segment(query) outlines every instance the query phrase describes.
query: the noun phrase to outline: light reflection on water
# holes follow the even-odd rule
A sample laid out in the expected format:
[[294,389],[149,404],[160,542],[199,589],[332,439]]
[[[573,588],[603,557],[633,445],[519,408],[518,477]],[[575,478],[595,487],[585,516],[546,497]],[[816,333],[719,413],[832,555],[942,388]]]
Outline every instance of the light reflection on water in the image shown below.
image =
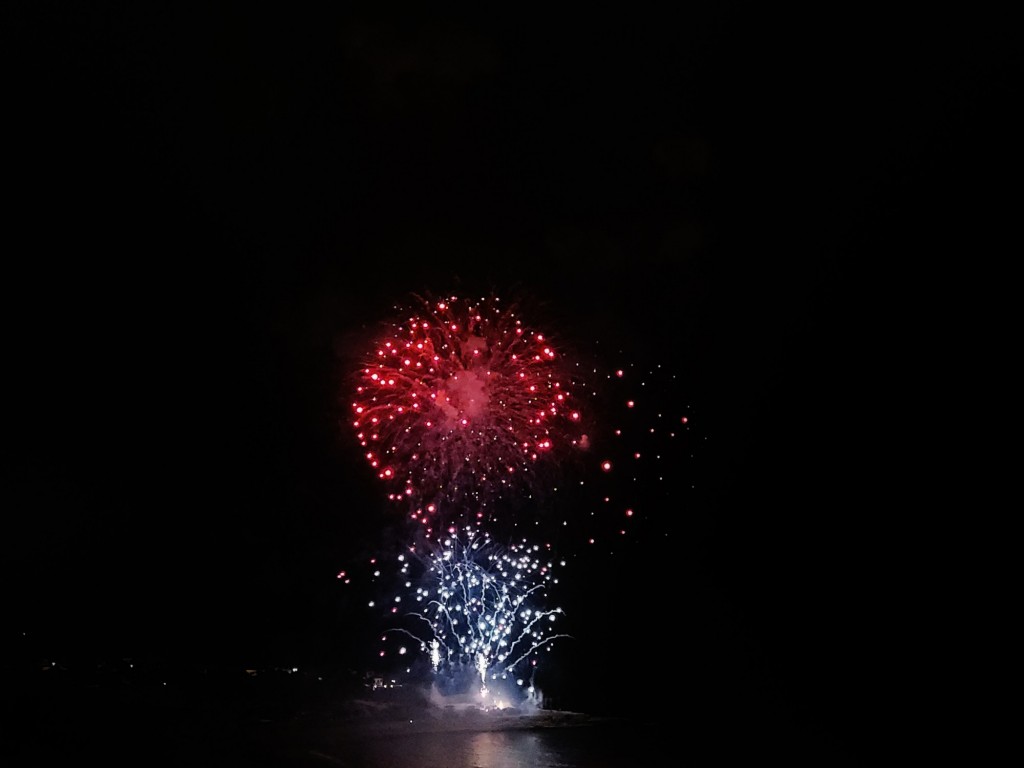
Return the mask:
[[348,745],[331,756],[341,765],[363,768],[513,768],[616,768],[623,766],[634,768],[643,764],[645,756],[655,757],[650,742],[631,729],[602,731],[596,727],[541,730],[513,730],[499,731],[413,734],[378,738]]
[[466,765],[483,766],[491,766],[495,768],[515,768],[522,765],[543,766],[560,766],[564,764],[552,748],[545,745],[543,739],[536,733],[525,733],[491,732],[474,734],[468,740],[465,746],[467,750],[469,760]]
[[345,768],[658,768],[669,764],[700,768],[707,766],[741,767],[778,762],[792,768],[807,766],[835,768],[861,765],[847,754],[798,732],[783,733],[746,722],[710,724],[664,723],[628,723],[609,721],[569,727],[516,728],[500,730],[407,733],[380,735],[348,741],[334,741],[327,750],[307,753],[317,766],[335,765]]

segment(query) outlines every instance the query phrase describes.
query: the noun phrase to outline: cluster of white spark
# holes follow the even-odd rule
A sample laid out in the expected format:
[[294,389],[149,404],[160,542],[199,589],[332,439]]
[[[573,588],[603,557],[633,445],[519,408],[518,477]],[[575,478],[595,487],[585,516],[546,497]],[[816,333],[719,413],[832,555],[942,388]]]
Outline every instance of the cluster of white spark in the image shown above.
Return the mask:
[[[539,653],[550,649],[553,641],[570,636],[554,630],[563,609],[546,607],[547,588],[558,581],[555,571],[566,564],[549,557],[547,549],[524,541],[503,549],[484,533],[468,526],[429,543],[420,557],[399,556],[399,567],[408,596],[396,595],[394,613],[406,600],[414,603],[405,615],[413,620],[413,629],[394,628],[387,631],[407,635],[416,641],[420,651],[429,655],[434,674],[454,681],[470,675],[478,680],[481,697],[488,696],[488,681],[513,679],[519,687],[532,685],[532,671]],[[421,576],[414,581],[412,572],[418,562],[424,567]]]

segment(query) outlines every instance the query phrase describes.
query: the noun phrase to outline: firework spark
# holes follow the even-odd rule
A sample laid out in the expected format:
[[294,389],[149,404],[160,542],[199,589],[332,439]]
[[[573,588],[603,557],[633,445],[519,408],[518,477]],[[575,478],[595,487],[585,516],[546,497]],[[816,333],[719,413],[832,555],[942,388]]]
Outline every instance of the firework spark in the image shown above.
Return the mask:
[[367,460],[387,487],[390,500],[408,502],[412,517],[426,524],[483,514],[498,497],[510,497],[514,493],[530,497],[571,453],[589,445],[575,391],[580,383],[546,335],[525,326],[515,306],[506,306],[494,295],[474,301],[455,296],[437,300],[416,296],[416,309],[388,328],[358,371],[352,425]]
[[[680,399],[681,384],[669,359],[640,365],[627,350],[595,352],[590,364],[575,350],[573,362],[544,335],[526,326],[517,309],[492,296],[473,301],[453,296],[442,299],[415,297],[415,309],[405,311],[373,342],[355,374],[352,425],[366,459],[387,489],[387,498],[408,505],[409,537],[396,561],[394,572],[375,563],[371,583],[386,620],[377,662],[386,666],[414,657],[405,674],[417,667],[448,695],[476,689],[489,707],[518,690],[534,697],[533,679],[541,659],[565,633],[563,609],[547,607],[548,591],[565,565],[552,550],[567,552],[565,558],[605,579],[616,555],[644,550],[652,540],[677,547],[681,508],[695,487],[687,467],[695,449],[691,408]],[[547,544],[499,547],[491,537],[526,525]],[[566,470],[576,457],[583,472],[570,477]],[[604,415],[601,425],[584,421],[592,413]],[[352,577],[344,570],[338,577],[349,583]]]
[[[399,576],[403,581],[405,593],[396,595],[388,613],[401,613],[406,602],[411,604],[404,615],[413,622],[411,629],[396,627],[384,633],[411,637],[420,652],[429,656],[434,677],[456,690],[475,680],[483,700],[491,697],[491,686],[507,689],[506,680],[532,694],[532,679],[539,654],[550,649],[555,640],[570,636],[554,630],[563,609],[546,607],[547,589],[558,582],[556,571],[566,564],[552,557],[546,547],[522,542],[502,549],[488,535],[469,525],[430,543],[421,554],[401,555],[398,560]],[[403,655],[408,650],[404,646],[396,652]]]
[[[574,492],[565,494],[559,503],[572,510],[572,519],[564,518],[570,541],[584,541],[606,555],[621,550],[630,543],[650,542],[654,538],[670,538],[679,525],[681,511],[695,492],[694,458],[700,436],[694,433],[694,409],[680,398],[682,383],[670,367],[659,363],[645,365],[625,361],[608,371],[595,367],[592,373],[601,396],[592,405],[604,415],[606,425],[595,431],[593,442],[595,454],[590,472],[583,476]],[[563,549],[564,535],[558,546]]]

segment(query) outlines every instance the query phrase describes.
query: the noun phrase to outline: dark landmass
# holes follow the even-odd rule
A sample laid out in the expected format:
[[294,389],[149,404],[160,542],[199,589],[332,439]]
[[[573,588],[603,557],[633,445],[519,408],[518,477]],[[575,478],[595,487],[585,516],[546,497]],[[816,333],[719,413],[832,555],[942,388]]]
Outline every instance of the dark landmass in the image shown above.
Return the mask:
[[275,668],[257,669],[198,667],[184,668],[125,659],[69,667],[40,661],[11,671],[14,682],[7,687],[6,718],[15,736],[8,743],[4,764],[22,766],[69,765],[95,759],[105,765],[196,766],[285,766],[355,764],[338,756],[354,755],[374,741],[430,734],[520,730],[579,729],[606,736],[611,730],[647,746],[686,743],[695,758],[709,750],[796,756],[807,752],[841,754],[837,747],[782,722],[769,711],[753,717],[711,708],[702,714],[682,700],[675,702],[668,694],[661,701],[635,702],[630,714],[589,713],[545,708],[543,701],[489,709],[472,704],[472,696],[442,696],[418,685],[375,689],[372,678],[356,670]]

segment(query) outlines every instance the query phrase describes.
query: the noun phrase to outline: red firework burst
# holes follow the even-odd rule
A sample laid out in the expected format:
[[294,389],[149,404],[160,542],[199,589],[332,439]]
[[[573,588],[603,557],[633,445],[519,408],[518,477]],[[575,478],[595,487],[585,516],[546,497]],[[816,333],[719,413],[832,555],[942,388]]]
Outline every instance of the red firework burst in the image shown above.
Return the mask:
[[573,393],[577,383],[546,336],[524,326],[516,311],[493,296],[475,301],[453,296],[442,300],[416,296],[417,308],[376,342],[357,376],[353,426],[367,460],[388,487],[390,499],[409,501],[412,515],[423,522],[482,514],[489,503],[512,492],[531,493],[547,480],[568,451],[587,447],[580,412]]

